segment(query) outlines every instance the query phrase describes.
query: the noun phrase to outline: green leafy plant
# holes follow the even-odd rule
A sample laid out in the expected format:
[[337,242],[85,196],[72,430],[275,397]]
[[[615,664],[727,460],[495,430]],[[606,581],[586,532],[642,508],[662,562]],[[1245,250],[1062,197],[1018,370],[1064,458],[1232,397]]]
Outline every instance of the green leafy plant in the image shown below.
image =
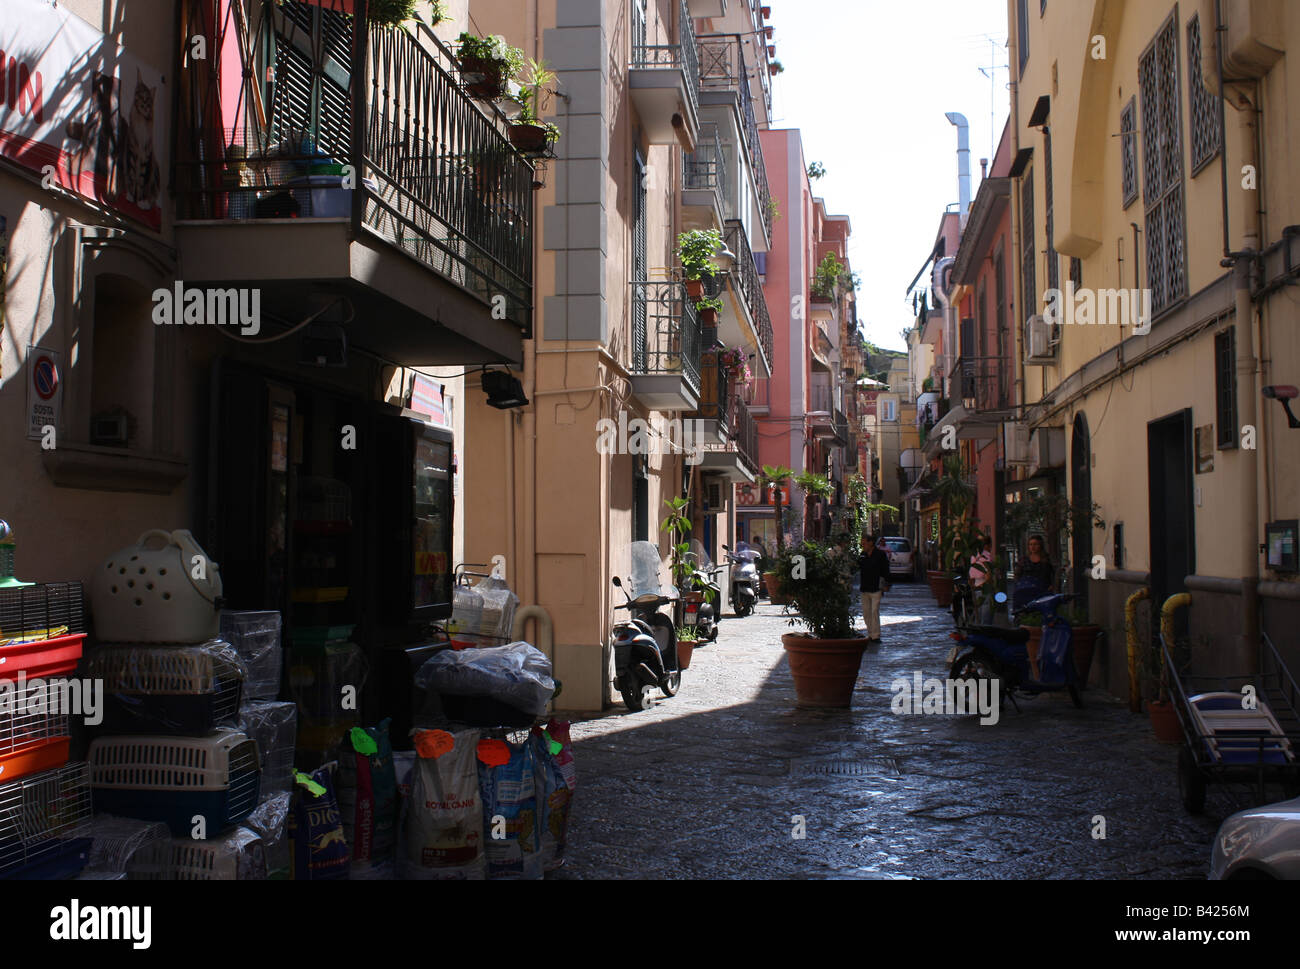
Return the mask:
[[663,500],[669,511],[661,524],[660,531],[669,533],[672,542],[671,553],[671,570],[675,584],[680,587],[693,572],[692,555],[687,537],[692,527],[691,521],[683,514],[689,506],[689,500],[680,496]]
[[523,51],[508,44],[502,35],[493,35],[483,38],[465,31],[458,36],[459,57],[463,65],[494,64],[504,77],[513,77],[519,73],[524,66],[525,56]]
[[785,483],[797,473],[793,469],[783,466],[763,465],[760,478],[762,486],[774,485],[774,495],[775,515],[777,524],[776,535],[776,540],[778,551],[784,549],[784,532],[782,516],[782,493],[785,487]]
[[825,176],[826,172],[826,168],[822,162],[817,161],[812,163],[808,166],[807,173],[809,180],[817,180]]
[[805,541],[786,549],[778,550],[776,567],[778,591],[792,602],[799,614],[789,620],[789,625],[803,625],[811,636],[821,639],[847,639],[853,637],[852,607],[857,566],[856,555],[849,549],[833,544],[824,545],[810,541]]
[[[370,25],[384,27],[396,27],[409,20],[418,18],[417,9],[417,0],[369,0],[367,19]],[[440,5],[435,3],[435,14]],[[439,20],[434,19],[435,25]]]
[[684,277],[688,280],[697,281],[706,277],[713,278],[718,270],[712,260],[715,255],[723,246],[721,232],[716,229],[695,229],[679,234],[677,241],[677,256],[681,264]]
[[716,312],[720,312],[724,305],[723,301],[719,298],[706,296],[694,304],[698,311],[712,310]]
[[700,635],[697,627],[693,626],[683,626],[676,629],[676,637],[679,643],[685,642],[696,643],[700,642]]
[[766,213],[770,222],[775,222],[781,217],[779,200],[774,196],[769,196],[766,203]]
[[1039,493],[1007,506],[1005,520],[1008,530],[1018,535],[1034,530],[1068,537],[1085,528],[1106,528],[1106,523],[1099,514],[1100,506],[1095,502],[1090,505],[1077,501],[1072,502],[1065,493],[1049,494]]
[[837,287],[845,270],[844,264],[840,263],[833,252],[827,252],[815,270],[812,288],[812,293],[815,298],[828,299],[835,297]]
[[770,62],[770,72],[773,74],[778,74],[784,72],[784,67],[780,61],[774,60]]
[[520,115],[511,123],[519,125],[527,125],[545,129],[547,144],[553,144],[561,135],[561,131],[555,124],[540,121],[540,114],[549,101],[549,86],[557,80],[557,75],[549,69],[546,61],[539,61],[529,58],[519,76],[520,90],[512,99],[520,106]]
[[934,382],[933,377],[928,376],[923,380],[922,387],[922,391],[925,393],[933,392],[934,386]]

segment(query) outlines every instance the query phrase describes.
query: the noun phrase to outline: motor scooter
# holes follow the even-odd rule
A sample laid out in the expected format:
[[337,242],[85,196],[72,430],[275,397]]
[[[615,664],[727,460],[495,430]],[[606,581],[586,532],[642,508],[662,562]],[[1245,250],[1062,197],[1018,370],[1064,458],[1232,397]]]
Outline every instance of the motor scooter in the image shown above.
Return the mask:
[[734,551],[727,545],[722,546],[728,554],[728,561],[731,566],[731,604],[736,617],[743,618],[753,613],[758,596],[760,578],[756,562],[759,557],[758,551],[742,541],[738,543]]
[[629,711],[641,711],[651,705],[651,693],[656,686],[669,698],[678,692],[681,675],[677,652],[676,630],[671,618],[658,611],[663,606],[677,601],[675,588],[662,589],[659,582],[660,561],[657,547],[651,542],[635,542],[632,546],[632,577],[629,581],[632,591],[627,590],[618,576],[612,577],[613,584],[624,592],[628,602],[615,606],[615,610],[630,610],[631,618],[616,623],[610,638],[615,660],[616,684]]
[[704,546],[697,540],[692,540],[690,554],[693,565],[689,578],[690,586],[682,597],[683,613],[683,626],[696,627],[699,637],[698,643],[710,643],[716,641],[718,633],[718,623],[721,617],[720,603],[721,589],[717,581],[717,574],[722,570],[722,566],[714,566]]
[[[967,679],[999,681],[1001,688],[1000,695],[1011,700],[1019,712],[1016,693],[1030,697],[1049,692],[1067,691],[1075,707],[1083,707],[1080,684],[1074,660],[1072,628],[1069,622],[1054,611],[1059,605],[1076,597],[1072,594],[1054,594],[1040,597],[1023,605],[1020,611],[1037,612],[1044,621],[1039,653],[1037,678],[1031,669],[1026,644],[1030,635],[1028,629],[972,625],[950,635],[959,643],[949,653],[950,679],[956,681]],[[1000,605],[1007,601],[1007,594],[1000,592],[993,597]]]

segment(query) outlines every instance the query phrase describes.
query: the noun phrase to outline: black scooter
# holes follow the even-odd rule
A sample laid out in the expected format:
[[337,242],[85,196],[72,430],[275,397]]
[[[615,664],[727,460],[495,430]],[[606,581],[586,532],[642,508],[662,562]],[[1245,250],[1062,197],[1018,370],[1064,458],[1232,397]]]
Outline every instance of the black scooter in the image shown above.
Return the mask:
[[646,595],[633,599],[624,587],[622,580],[616,576],[612,580],[615,586],[623,590],[628,601],[614,608],[631,610],[631,619],[616,624],[612,634],[617,686],[629,711],[641,711],[651,705],[651,694],[656,685],[668,698],[676,695],[680,686],[681,673],[677,655],[676,631],[671,619],[658,611],[662,606],[676,601],[664,595]]

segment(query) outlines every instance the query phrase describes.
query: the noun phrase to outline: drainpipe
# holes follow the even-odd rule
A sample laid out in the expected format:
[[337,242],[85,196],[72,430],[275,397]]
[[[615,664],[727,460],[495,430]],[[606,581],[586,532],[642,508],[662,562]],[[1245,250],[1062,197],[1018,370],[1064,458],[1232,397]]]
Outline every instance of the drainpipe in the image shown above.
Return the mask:
[[1141,712],[1141,701],[1138,662],[1140,651],[1137,624],[1137,608],[1141,601],[1150,598],[1150,588],[1144,586],[1128,597],[1125,603],[1125,611],[1129,681],[1129,710],[1134,713]]
[[945,116],[948,121],[958,129],[958,172],[960,228],[964,231],[966,224],[971,200],[971,181],[969,161],[969,125],[964,115],[956,112],[949,112]]

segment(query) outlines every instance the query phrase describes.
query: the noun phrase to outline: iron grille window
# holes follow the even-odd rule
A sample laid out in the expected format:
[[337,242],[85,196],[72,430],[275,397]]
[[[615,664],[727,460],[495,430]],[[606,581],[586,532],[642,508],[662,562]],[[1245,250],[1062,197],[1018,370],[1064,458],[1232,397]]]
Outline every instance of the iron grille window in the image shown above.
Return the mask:
[[1035,314],[1037,309],[1036,259],[1034,229],[1034,203],[1032,170],[1026,172],[1021,188],[1022,230],[1022,300],[1023,312],[1026,318]]
[[1137,150],[1136,100],[1134,96],[1121,112],[1120,121],[1121,135],[1120,139],[1123,205],[1126,210],[1138,197]]
[[1196,173],[1218,155],[1221,143],[1220,112],[1220,99],[1211,94],[1205,84],[1201,69],[1202,41],[1199,15],[1194,15],[1189,21],[1187,27],[1187,52],[1189,67],[1189,92],[1192,174]]
[[275,58],[267,100],[271,107],[272,140],[293,142],[294,150],[305,149],[340,159],[350,158],[351,102],[350,98],[351,20],[343,14],[296,0],[291,0],[276,7]]
[[1054,247],[1053,180],[1051,130],[1044,128],[1045,206],[1045,217],[1047,269],[1047,285],[1049,290],[1060,290],[1059,272],[1059,259]]
[[1140,59],[1139,72],[1143,126],[1143,189],[1145,210],[1147,267],[1153,314],[1158,314],[1186,295],[1185,201],[1184,197],[1181,113],[1179,95],[1178,35],[1175,9]]
[[1217,446],[1222,449],[1235,447],[1237,438],[1237,399],[1235,341],[1235,330],[1227,329],[1216,334],[1215,343],[1216,417]]
[[1028,0],[1017,0],[1017,28],[1019,73],[1022,77],[1029,55],[1028,22]]

